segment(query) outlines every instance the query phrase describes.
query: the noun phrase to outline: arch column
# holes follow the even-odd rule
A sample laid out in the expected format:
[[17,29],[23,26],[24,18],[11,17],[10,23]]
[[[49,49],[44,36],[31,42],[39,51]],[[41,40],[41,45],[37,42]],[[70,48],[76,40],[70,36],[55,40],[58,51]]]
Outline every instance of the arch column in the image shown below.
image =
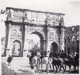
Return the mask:
[[24,56],[25,54],[24,44],[25,42],[25,24],[23,22],[22,29],[22,48],[21,52],[22,50],[21,56]]
[[10,34],[11,28],[11,23],[10,23],[7,21],[5,22],[6,26],[6,35],[5,48],[5,55],[7,56],[11,55],[11,51],[10,53],[11,49],[10,38],[10,36],[11,32]]
[[45,44],[47,44],[45,39],[44,41],[43,39],[43,50],[47,50],[47,45]]
[[40,46],[41,50],[45,50],[45,40],[41,40],[40,42]]
[[44,50],[47,50],[48,42],[48,29],[47,22],[47,18],[45,21],[44,32],[45,36],[44,45],[44,47],[45,45]]
[[25,51],[26,51],[24,47],[25,41],[25,22],[24,24],[25,20],[25,17],[23,15],[22,20],[22,45],[21,52],[22,50],[21,55],[21,56],[25,56]]

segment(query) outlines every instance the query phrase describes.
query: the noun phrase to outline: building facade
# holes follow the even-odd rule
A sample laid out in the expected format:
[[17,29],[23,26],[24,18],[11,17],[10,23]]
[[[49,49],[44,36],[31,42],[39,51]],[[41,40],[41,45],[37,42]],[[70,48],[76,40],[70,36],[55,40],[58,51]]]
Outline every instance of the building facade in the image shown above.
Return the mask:
[[79,53],[79,39],[80,41],[79,37],[80,31],[79,32],[80,26],[78,25],[74,26],[68,27],[65,28],[65,51],[68,53],[73,54],[76,53],[74,52]]
[[5,37],[2,37],[1,40],[1,56],[4,56],[5,44]]
[[60,50],[64,49],[64,14],[60,13],[44,12],[40,11],[36,11],[32,10],[24,9],[15,8],[7,7],[6,10],[7,17],[5,22],[6,28],[6,37],[5,48],[4,55],[7,56],[9,55],[23,57],[21,56],[25,56],[27,51],[33,47],[34,47],[34,42],[27,37],[33,35],[31,34],[36,34],[40,39],[40,40],[39,44],[36,44],[35,47],[38,45],[39,45],[41,50],[46,50],[50,51],[51,49],[51,44],[53,44],[55,52]]

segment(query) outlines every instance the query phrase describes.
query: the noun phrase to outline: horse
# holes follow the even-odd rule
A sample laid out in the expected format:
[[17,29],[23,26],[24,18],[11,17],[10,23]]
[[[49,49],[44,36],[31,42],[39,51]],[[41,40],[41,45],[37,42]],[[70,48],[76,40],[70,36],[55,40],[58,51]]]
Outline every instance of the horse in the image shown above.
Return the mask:
[[75,67],[74,68],[74,70],[76,70],[76,66],[79,66],[79,59],[78,61],[79,55],[76,55],[75,57],[70,54],[65,54],[65,58],[64,56],[62,57],[64,61],[65,67],[65,72],[66,70],[66,66],[70,67],[69,68],[69,73],[71,73],[71,66]]
[[60,50],[59,55],[63,62],[64,66],[64,73],[66,70],[66,66],[70,67],[69,68],[69,72],[71,72],[71,66],[73,63],[73,59],[74,59],[72,55],[68,54],[63,51],[61,51]]
[[48,74],[48,70],[49,58],[48,57],[44,57],[42,60],[41,65],[42,71],[43,73],[43,66],[45,63],[46,66],[46,70]]
[[49,53],[47,52],[45,52],[45,54],[41,61],[41,66],[42,72],[43,74],[43,65],[47,66],[46,67],[47,74],[49,71],[49,67],[51,64],[51,58],[49,57]]
[[33,70],[35,66],[36,68],[35,73],[39,71],[40,67],[41,60],[37,52],[33,58],[32,57],[31,67]]
[[79,67],[79,54],[77,53],[74,57],[74,65],[73,63],[74,67],[74,70],[76,70],[76,67]]
[[76,67],[79,67],[79,54],[75,54],[77,55],[71,57],[69,54],[68,57],[70,60],[71,61],[72,60],[71,66],[72,64],[74,68],[74,71],[76,71]]
[[32,63],[31,64],[33,70],[35,66],[36,67],[36,71],[34,72],[38,72],[40,67],[40,62],[41,62],[39,57],[38,56],[34,56],[32,59]]
[[54,72],[54,66],[56,68],[56,72],[55,73],[59,72],[58,71],[58,68],[60,72],[61,68],[62,67],[64,71],[63,70],[63,74],[65,70],[64,67],[64,63],[63,59],[59,57],[59,53],[50,53],[50,55],[52,59],[53,70]]
[[29,52],[27,55],[28,58],[29,56],[29,64],[31,64],[32,60],[32,59],[36,54],[36,52]]

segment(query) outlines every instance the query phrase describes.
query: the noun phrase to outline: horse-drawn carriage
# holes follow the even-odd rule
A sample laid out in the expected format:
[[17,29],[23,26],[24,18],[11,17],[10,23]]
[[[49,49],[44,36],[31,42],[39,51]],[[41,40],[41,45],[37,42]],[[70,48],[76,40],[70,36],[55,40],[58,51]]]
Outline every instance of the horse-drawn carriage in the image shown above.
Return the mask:
[[55,71],[56,69],[55,73],[58,72],[58,68],[60,72],[61,68],[63,68],[63,74],[66,70],[66,66],[69,66],[69,70],[71,73],[71,68],[72,64],[74,67],[79,66],[79,64],[78,66],[79,62],[80,61],[76,60],[80,58],[74,59],[77,57],[79,56],[77,56],[73,57],[72,55],[64,53],[65,52],[61,53],[60,52],[58,53],[53,53],[49,51],[45,51],[40,49],[34,49],[30,50],[31,55],[30,60],[31,69],[32,67],[33,69],[35,65],[37,71],[39,71],[41,67],[42,72],[43,70],[43,66],[45,63],[46,67],[47,74],[49,71],[48,67],[50,67],[51,70],[51,65],[54,71],[54,65],[55,67]]

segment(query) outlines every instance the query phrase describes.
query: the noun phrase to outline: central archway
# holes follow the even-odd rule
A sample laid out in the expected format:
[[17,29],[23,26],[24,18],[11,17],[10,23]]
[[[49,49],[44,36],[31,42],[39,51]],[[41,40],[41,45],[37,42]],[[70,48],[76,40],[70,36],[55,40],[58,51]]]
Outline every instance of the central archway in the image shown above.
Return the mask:
[[[41,47],[39,47],[42,51],[44,48],[44,39],[42,34],[41,33],[36,31],[37,32],[32,32],[31,35],[34,34],[32,35],[36,35],[40,38],[39,42],[39,46]],[[36,45],[35,44],[35,46],[36,46]]]

